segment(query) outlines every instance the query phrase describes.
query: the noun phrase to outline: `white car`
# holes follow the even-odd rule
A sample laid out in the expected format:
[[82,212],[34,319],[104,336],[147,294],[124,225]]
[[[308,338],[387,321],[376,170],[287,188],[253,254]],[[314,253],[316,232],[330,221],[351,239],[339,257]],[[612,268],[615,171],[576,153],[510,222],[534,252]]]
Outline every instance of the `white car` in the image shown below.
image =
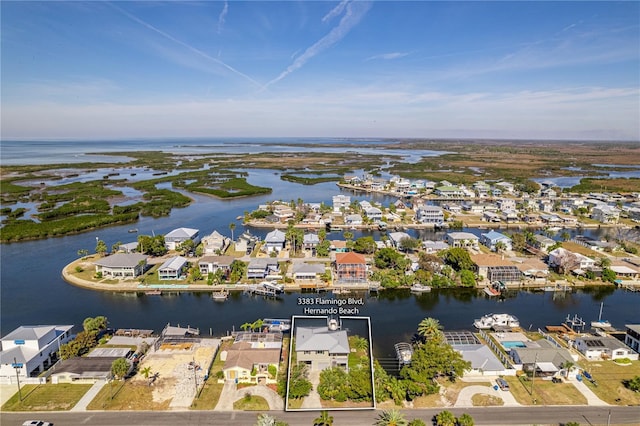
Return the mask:
[[53,423],[39,420],[27,420],[21,425],[26,426],[53,426]]

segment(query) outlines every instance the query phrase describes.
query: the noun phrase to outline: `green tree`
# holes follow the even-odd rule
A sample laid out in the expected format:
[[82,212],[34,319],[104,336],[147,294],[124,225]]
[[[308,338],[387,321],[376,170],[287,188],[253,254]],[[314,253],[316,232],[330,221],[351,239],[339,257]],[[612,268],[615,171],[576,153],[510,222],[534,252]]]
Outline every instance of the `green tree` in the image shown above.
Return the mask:
[[458,426],[474,426],[474,420],[472,416],[466,413],[463,413],[457,420]]
[[611,269],[606,267],[602,269],[602,273],[601,276],[603,281],[612,283],[615,282],[617,276],[615,272]]
[[258,319],[252,323],[251,328],[253,330],[255,330],[260,331],[264,323],[265,322],[261,319]]
[[439,426],[456,426],[456,418],[452,412],[445,410],[443,411],[442,411],[436,415],[436,425]]
[[476,285],[475,275],[472,271],[464,269],[465,270],[460,271],[459,277],[460,276],[461,285],[465,287],[472,287]]
[[195,250],[195,244],[193,240],[192,239],[188,239],[184,241],[177,247],[177,248],[180,253],[185,256],[191,253]]
[[426,340],[430,340],[437,339],[439,340],[443,338],[443,334],[442,333],[443,327],[437,319],[431,317],[427,317],[422,320],[419,324],[417,330],[419,335],[423,337]]
[[505,251],[507,249],[507,245],[503,242],[505,241],[498,241],[495,245],[495,250],[500,253]]
[[401,412],[396,409],[391,409],[382,411],[378,416],[374,425],[377,426],[407,426],[408,423],[404,416]]
[[108,250],[106,243],[102,240],[98,240],[96,245],[95,252],[100,255],[103,256]]
[[627,388],[635,392],[640,392],[640,376],[635,376],[631,379],[627,380],[624,384]]
[[234,241],[234,231],[236,227],[236,226],[235,222],[231,222],[229,225],[229,228],[231,232],[231,240]]
[[117,252],[122,244],[122,243],[123,242],[119,241],[114,244],[113,244],[111,248],[111,252],[113,253]]
[[275,418],[267,414],[259,414],[255,426],[288,426],[288,423],[278,420]]
[[522,233],[515,233],[511,235],[512,245],[513,250],[521,252],[525,250],[527,244],[527,240],[526,236]]
[[364,254],[371,254],[375,252],[376,248],[376,244],[374,239],[370,235],[365,237],[361,237],[355,240],[353,247],[353,251]]
[[119,358],[114,360],[111,366],[111,373],[115,378],[123,379],[129,370],[129,364],[125,358]]
[[354,238],[354,234],[353,233],[349,231],[345,231],[343,234],[343,237],[348,241],[352,240]]
[[563,231],[560,235],[560,239],[563,241],[568,241],[570,239],[570,235],[567,231]]
[[107,317],[103,316],[98,316],[94,317],[87,317],[83,322],[83,328],[85,332],[98,332],[106,329],[108,322]]
[[143,378],[148,379],[151,374],[151,367],[149,366],[146,367],[140,370],[140,373],[145,377]]
[[322,410],[324,411],[321,411],[320,415],[313,420],[314,424],[314,426],[332,426],[333,424],[333,416],[330,416],[327,410]]
[[454,269],[457,271],[464,270],[472,270],[473,266],[473,262],[470,257],[469,253],[464,249],[459,247],[455,247],[445,251],[443,255],[444,261]]
[[191,282],[196,281],[202,280],[203,278],[202,274],[198,266],[194,264],[189,270],[189,277]]
[[320,374],[320,380],[317,389],[320,398],[324,400],[335,400],[340,402],[347,401],[349,389],[347,374],[344,369],[337,367],[333,367],[322,370]]
[[410,237],[405,237],[400,240],[399,245],[400,250],[407,252],[412,252],[419,248],[421,244],[420,240]]
[[155,236],[140,235],[138,238],[138,242],[137,251],[144,254],[155,256],[161,256],[167,253],[167,249],[165,244],[164,235],[159,235]]
[[235,283],[241,280],[244,276],[247,268],[247,264],[240,260],[235,259],[230,265],[231,271],[229,277],[229,282]]
[[411,364],[403,367],[400,372],[400,376],[404,379],[409,380],[421,386],[426,394],[430,394],[438,392],[438,385],[433,383],[433,379],[439,376],[447,376],[451,377],[462,376],[465,370],[470,367],[470,363],[463,360],[461,354],[453,349],[452,347],[441,339],[432,339],[414,347]]
[[80,249],[77,251],[77,255],[80,257],[83,257],[88,256],[89,252],[87,249]]
[[575,363],[571,361],[565,361],[561,366],[564,370],[565,368],[565,378],[568,378],[569,376],[570,369],[575,365]]
[[378,250],[374,256],[374,263],[377,268],[382,269],[392,269],[400,271],[404,271],[409,264],[409,260],[392,248],[385,248]]
[[243,330],[246,331],[250,329],[252,329],[252,323],[247,322],[243,324],[239,327]]
[[195,250],[195,255],[196,257],[200,257],[203,256],[204,252],[204,245],[201,241],[196,247]]
[[289,382],[289,397],[296,399],[302,398],[308,396],[312,388],[312,384],[307,377],[307,369],[305,364],[299,364],[291,367],[291,376]]
[[330,252],[330,243],[329,241],[325,239],[320,242],[316,247],[316,255],[319,257],[328,257]]
[[412,420],[408,423],[408,426],[426,426],[426,423],[422,420],[417,418]]
[[611,265],[611,259],[605,256],[601,257],[597,260],[597,265],[602,268],[609,268]]

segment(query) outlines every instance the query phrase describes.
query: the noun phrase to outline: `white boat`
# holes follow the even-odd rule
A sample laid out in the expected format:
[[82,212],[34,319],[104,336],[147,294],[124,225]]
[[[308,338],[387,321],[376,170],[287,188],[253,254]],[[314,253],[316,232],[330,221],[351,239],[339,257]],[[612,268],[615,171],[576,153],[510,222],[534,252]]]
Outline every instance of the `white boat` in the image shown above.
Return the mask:
[[260,283],[261,286],[267,289],[275,291],[277,293],[283,292],[284,290],[284,284],[278,284],[274,282],[270,281],[264,281]]
[[612,326],[610,322],[606,320],[601,319],[602,315],[603,303],[602,301],[601,303],[598,320],[596,321],[592,321],[591,323],[591,327],[596,328],[612,328]]
[[515,328],[520,326],[519,321],[515,316],[508,314],[489,314],[484,316],[479,319],[474,320],[473,326],[479,329],[490,329],[494,327],[506,327]]
[[432,287],[420,284],[413,284],[410,289],[411,289],[411,292],[420,293],[426,292],[430,292]]
[[225,290],[224,290],[220,292],[216,292],[212,293],[212,296],[213,300],[218,301],[223,301],[227,300],[228,296],[228,292]]
[[288,332],[291,328],[291,319],[280,319],[264,318],[263,321],[263,327],[267,327],[270,332]]

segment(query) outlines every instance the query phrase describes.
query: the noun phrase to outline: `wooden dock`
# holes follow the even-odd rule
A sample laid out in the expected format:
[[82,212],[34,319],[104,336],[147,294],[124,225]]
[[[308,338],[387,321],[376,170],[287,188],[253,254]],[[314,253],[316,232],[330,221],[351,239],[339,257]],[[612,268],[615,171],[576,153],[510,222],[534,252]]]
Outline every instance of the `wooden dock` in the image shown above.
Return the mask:
[[278,293],[276,289],[266,287],[259,285],[250,285],[245,288],[244,293],[252,295],[257,295],[269,297],[277,297]]

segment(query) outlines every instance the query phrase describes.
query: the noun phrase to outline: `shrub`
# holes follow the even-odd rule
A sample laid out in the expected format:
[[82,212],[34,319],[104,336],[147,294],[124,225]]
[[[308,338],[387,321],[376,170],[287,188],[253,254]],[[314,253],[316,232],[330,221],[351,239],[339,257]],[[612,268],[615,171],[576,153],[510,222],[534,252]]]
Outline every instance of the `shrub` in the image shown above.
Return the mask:
[[80,266],[76,266],[75,269],[76,272],[79,273],[83,272],[85,270]]

